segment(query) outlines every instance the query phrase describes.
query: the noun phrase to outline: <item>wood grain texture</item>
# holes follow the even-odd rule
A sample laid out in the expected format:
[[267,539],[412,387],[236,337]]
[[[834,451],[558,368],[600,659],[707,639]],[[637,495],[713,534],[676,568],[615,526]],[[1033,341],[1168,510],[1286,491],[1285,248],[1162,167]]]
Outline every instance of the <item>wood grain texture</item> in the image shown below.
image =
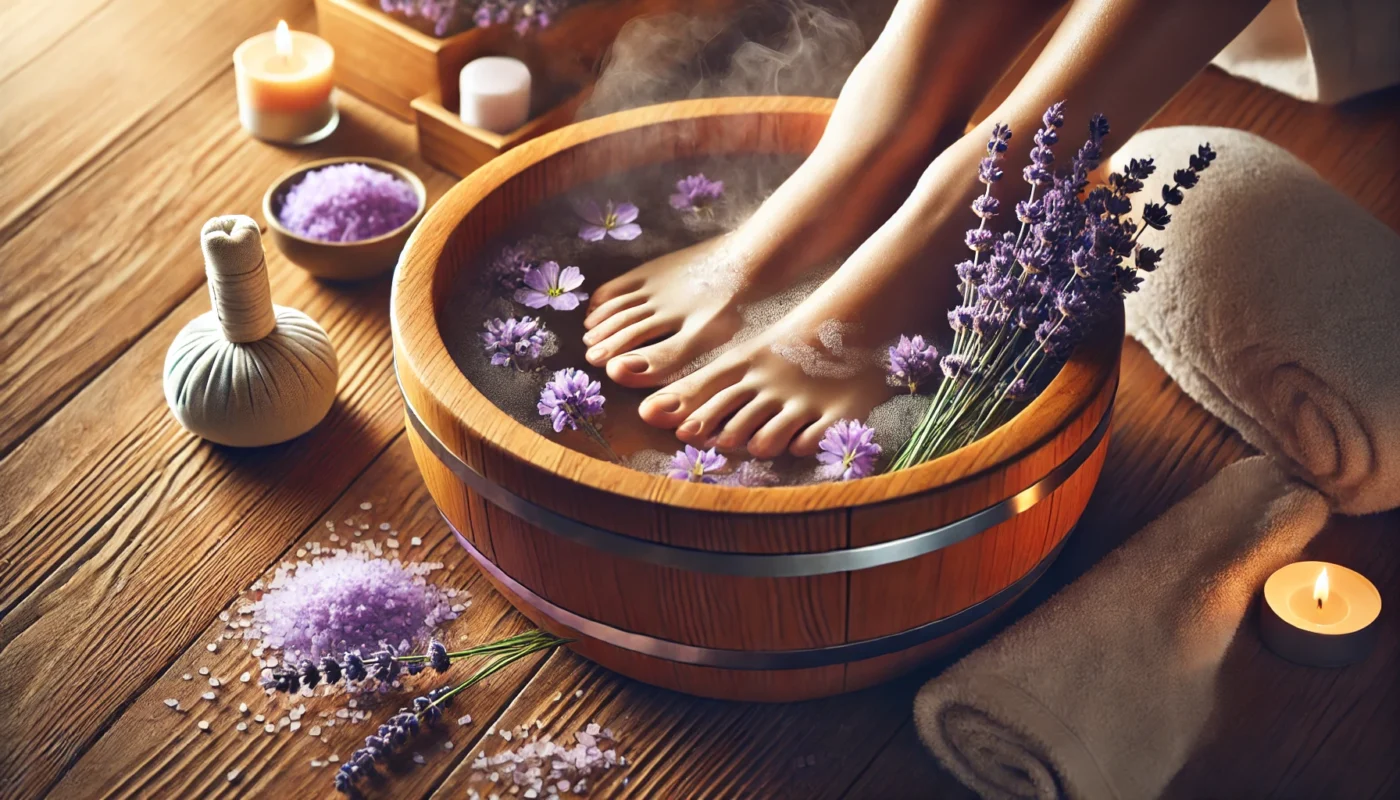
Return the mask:
[[[301,441],[254,459],[236,459],[178,438],[151,393],[165,343],[200,308],[198,279],[167,292],[160,280],[188,281],[181,269],[198,262],[189,223],[246,201],[301,155],[262,147],[239,170],[217,165],[243,146],[232,124],[231,78],[174,72],[201,59],[222,69],[237,37],[222,10],[140,0],[0,4],[0,115],[9,114],[10,88],[22,77],[31,104],[50,74],[34,64],[59,65],[50,87],[69,96],[46,112],[43,135],[0,133],[6,166],[24,160],[20,183],[0,186],[5,222],[0,227],[0,430],[6,430],[0,464],[0,664],[0,778],[5,796],[170,795],[294,796],[323,785],[302,743],[269,736],[214,746],[159,703],[166,680],[192,666],[216,613],[320,519],[401,424],[388,373],[383,329],[351,318],[382,319],[383,289],[344,290],[277,278],[278,302],[308,303],[328,323],[348,369],[342,405],[324,425],[312,455]],[[908,724],[910,698],[932,668],[879,689],[786,707],[695,700],[628,681],[561,653],[482,692],[483,722],[498,699],[519,696],[506,714],[523,721],[538,707],[556,736],[588,717],[617,728],[630,764],[598,797],[968,797],[922,749]],[[1168,797],[1391,797],[1400,792],[1393,753],[1400,749],[1400,701],[1395,690],[1397,616],[1388,615],[1378,651],[1359,668],[1331,671],[1291,669],[1259,650],[1248,621],[1226,663],[1239,677],[1222,686],[1213,731],[1169,790]],[[1249,448],[1180,392],[1139,346],[1126,345],[1112,439],[1099,487],[1054,569],[1007,616],[1023,613]],[[1207,70],[1158,116],[1157,124],[1213,124],[1250,129],[1287,148],[1388,224],[1400,230],[1400,92],[1395,89],[1337,107],[1310,106]],[[1388,608],[1397,606],[1400,515],[1391,513],[1324,530],[1308,555],[1360,565],[1377,579]],[[401,128],[348,100],[352,113],[329,147],[350,136],[358,152],[405,161]],[[390,796],[401,779],[407,794],[459,797],[471,774],[465,767],[436,783],[459,758],[433,752],[426,771],[406,773],[373,796]],[[172,70],[136,90],[128,83],[114,90],[118,102],[81,103],[109,75],[145,74],[145,65],[102,62],[113,51]],[[284,5],[293,24],[309,20],[309,4],[251,0],[235,5],[251,31],[269,28]],[[367,474],[419,514],[428,502],[375,465]],[[159,12],[161,19],[146,35],[166,46],[129,51],[135,24]],[[485,624],[490,592],[483,588],[465,625]],[[25,350],[47,316],[64,332]],[[238,762],[250,768],[249,784],[228,785],[221,776]],[[211,81],[226,100],[178,93]],[[117,659],[87,664],[97,636]],[[60,657],[74,651],[82,669],[73,678]],[[37,584],[44,599],[14,607]],[[115,335],[83,338],[90,325]],[[379,459],[403,459],[397,443]],[[449,579],[475,585],[469,569]],[[550,707],[552,696],[585,696]]]
[[[238,639],[221,639],[226,624],[216,618],[141,692],[92,749],[79,759],[52,791],[54,797],[233,797],[288,793],[296,797],[327,797],[336,765],[312,767],[312,758],[324,762],[332,752],[343,761],[403,699],[399,694],[380,703],[363,697],[358,705],[374,715],[361,723],[334,717],[348,699],[341,695],[294,699],[284,695],[267,696],[254,680],[244,685],[237,678],[245,670],[258,675],[258,661]],[[442,632],[443,641],[453,644],[490,640],[522,632],[529,624],[486,584],[444,525],[418,477],[406,439],[400,436],[324,513],[270,563],[293,561],[317,542],[324,547],[343,547],[347,541],[398,541],[399,549],[387,551],[409,560],[442,562],[446,571],[433,576],[470,595],[471,606]],[[448,709],[449,723],[417,746],[427,762],[419,767],[409,762],[393,764],[395,796],[423,796],[471,749],[441,750],[447,740],[464,746],[487,727],[539,666],[541,655],[532,657],[483,683]],[[307,709],[300,730],[266,734],[252,716],[262,714],[273,723],[302,703]],[[443,679],[431,672],[406,681],[405,692],[420,693]],[[222,682],[212,703],[199,696],[210,688],[198,668],[206,667]],[[223,609],[236,621],[239,607],[256,596],[246,592]],[[459,663],[446,679],[462,679],[475,665]],[[345,520],[364,521],[372,526],[358,538]],[[459,727],[456,721],[465,714],[474,717],[475,725]],[[235,783],[226,780],[227,771],[238,768],[242,775]],[[165,698],[177,699],[184,713],[166,707]],[[198,720],[210,721],[210,733],[197,730]],[[391,533],[379,530],[381,520],[392,524]],[[218,642],[220,651],[210,654],[205,645]],[[245,733],[234,729],[240,720],[250,727]],[[250,706],[247,715],[237,711],[240,701]],[[326,741],[308,734],[315,725]],[[362,501],[374,503],[370,511],[359,508]]]
[[[1111,407],[1122,335],[1122,315],[1115,315],[1072,357],[1044,394],[1007,424],[966,448],[918,468],[853,483],[746,491],[690,484],[631,471],[571,450],[516,423],[473,387],[449,360],[439,321],[455,307],[443,304],[443,287],[472,279],[473,256],[499,230],[544,201],[597,176],[687,156],[761,152],[809,153],[831,102],[805,98],[730,98],[658,105],[573,126],[518,147],[454,189],[429,213],[407,247],[394,281],[396,361],[407,400],[437,437],[472,444],[456,452],[486,479],[529,502],[594,526],[681,547],[727,551],[794,553],[845,549],[922,533],[1001,503],[1054,472],[1084,445]],[[469,530],[479,498],[435,463],[423,464],[433,493],[457,514],[448,518],[472,540],[489,539],[490,559],[504,574],[548,603],[614,629],[698,647],[754,651],[803,650],[894,635],[946,617],[987,599],[1029,573],[1073,527],[1094,485],[1106,447],[1101,444],[1064,485],[1017,517],[937,552],[894,564],[850,573],[788,578],[738,577],[656,565],[616,556],[545,531],[490,503],[483,507],[486,532]],[[700,668],[631,653],[573,629],[599,661],[633,678],[729,699],[799,699],[860,686],[913,663],[906,655],[850,672],[830,668],[768,671]],[[529,601],[512,597],[528,615]]]

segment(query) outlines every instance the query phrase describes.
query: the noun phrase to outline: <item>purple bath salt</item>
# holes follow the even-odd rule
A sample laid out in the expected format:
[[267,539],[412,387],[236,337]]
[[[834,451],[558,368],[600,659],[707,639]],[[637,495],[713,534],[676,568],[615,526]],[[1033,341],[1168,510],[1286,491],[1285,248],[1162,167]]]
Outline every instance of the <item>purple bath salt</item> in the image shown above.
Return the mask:
[[271,579],[263,596],[253,607],[255,629],[264,644],[282,650],[288,664],[304,659],[318,660],[323,656],[342,657],[346,651],[374,652],[384,645],[423,644],[439,625],[455,617],[449,592],[427,581],[426,576],[443,565],[435,563],[405,563],[385,558],[371,545],[358,543],[349,550],[342,550],[308,561],[284,564]]
[[344,162],[309,172],[287,191],[278,215],[280,223],[294,233],[309,239],[331,242],[356,242],[387,234],[407,223],[419,209],[419,201],[413,186],[397,176],[364,164]]

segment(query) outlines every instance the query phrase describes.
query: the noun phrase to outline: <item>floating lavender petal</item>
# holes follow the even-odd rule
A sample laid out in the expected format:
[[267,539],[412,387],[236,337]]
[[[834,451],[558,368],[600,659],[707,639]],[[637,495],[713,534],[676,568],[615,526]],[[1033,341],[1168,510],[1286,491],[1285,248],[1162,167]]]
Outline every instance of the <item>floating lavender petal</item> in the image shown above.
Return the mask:
[[536,267],[528,268],[525,273],[524,286],[515,292],[514,300],[531,308],[547,307],[564,311],[576,309],[588,297],[588,293],[577,290],[584,284],[584,276],[577,266],[560,267],[557,262],[547,261]]
[[670,205],[675,209],[685,211],[701,211],[709,208],[723,195],[724,189],[723,181],[710,181],[702,173],[681,178],[676,185],[676,192],[669,197]]
[[874,473],[876,461],[881,452],[881,447],[874,442],[875,430],[857,421],[842,419],[828,428],[819,444],[820,452],[815,456],[822,466],[820,473],[828,479],[845,481],[866,477]]
[[592,419],[602,414],[605,401],[599,382],[590,380],[587,374],[578,369],[568,368],[556,372],[541,392],[538,408],[539,415],[550,418],[555,432],[561,432],[565,426],[577,430]]
[[718,477],[715,473],[724,468],[727,463],[726,457],[717,453],[714,447],[703,451],[687,444],[683,450],[677,451],[672,460],[667,474],[670,478],[684,481],[711,484],[718,483]]

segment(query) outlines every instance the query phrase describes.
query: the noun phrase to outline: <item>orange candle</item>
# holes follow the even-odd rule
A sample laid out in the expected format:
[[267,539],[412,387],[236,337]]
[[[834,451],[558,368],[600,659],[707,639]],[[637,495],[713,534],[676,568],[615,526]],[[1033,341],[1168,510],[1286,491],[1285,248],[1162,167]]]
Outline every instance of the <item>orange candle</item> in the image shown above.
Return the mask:
[[244,128],[256,137],[273,142],[298,145],[319,141],[333,132],[338,122],[338,112],[332,100],[334,50],[326,41],[310,33],[290,31],[283,20],[275,31],[257,35],[244,42],[233,52],[240,120]]

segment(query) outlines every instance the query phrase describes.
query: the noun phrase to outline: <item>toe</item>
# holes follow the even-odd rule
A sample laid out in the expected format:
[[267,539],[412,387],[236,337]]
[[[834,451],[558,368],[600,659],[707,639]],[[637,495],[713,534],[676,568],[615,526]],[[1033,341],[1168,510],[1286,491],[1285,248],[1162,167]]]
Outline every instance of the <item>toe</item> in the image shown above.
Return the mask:
[[610,365],[609,376],[620,385],[635,388],[643,388],[661,385],[689,364],[731,336],[733,331],[712,322],[708,325],[696,324],[694,320],[687,320],[673,335],[642,348],[636,349],[627,355],[627,364],[622,364],[614,371]]
[[644,421],[656,427],[674,428],[688,418],[695,410],[721,390],[735,383],[742,374],[743,363],[724,365],[716,362],[648,397],[640,404],[639,412]]
[[728,450],[746,447],[756,431],[782,410],[782,403],[774,397],[758,397],[751,401],[731,417],[715,439],[715,444],[722,449]]
[[639,291],[618,296],[606,301],[597,301],[591,307],[583,322],[585,329],[590,329],[622,311],[641,305],[646,302],[647,296]]
[[636,292],[643,284],[643,279],[629,273],[607,282],[598,287],[592,294],[590,300],[590,317],[608,303],[615,300]]
[[819,444],[826,430],[838,421],[839,417],[828,413],[801,431],[793,441],[789,450],[796,457],[810,457],[817,453]]
[[686,443],[699,446],[711,446],[708,442],[732,414],[753,399],[757,391],[740,383],[719,391],[692,413],[686,421],[680,425],[676,432],[677,437]]
[[603,364],[610,358],[629,351],[652,340],[673,332],[677,329],[678,324],[671,320],[664,319],[658,316],[650,316],[634,324],[630,325],[592,346],[586,353],[586,360],[595,365]]
[[816,419],[818,415],[808,409],[796,406],[790,406],[785,408],[760,428],[750,439],[748,449],[752,456],[759,459],[770,459],[775,458],[787,450],[794,436],[804,427]]
[[649,317],[654,313],[654,309],[649,305],[641,305],[621,311],[605,319],[596,327],[586,332],[582,339],[585,345],[591,346],[601,342],[624,328],[639,322]]

